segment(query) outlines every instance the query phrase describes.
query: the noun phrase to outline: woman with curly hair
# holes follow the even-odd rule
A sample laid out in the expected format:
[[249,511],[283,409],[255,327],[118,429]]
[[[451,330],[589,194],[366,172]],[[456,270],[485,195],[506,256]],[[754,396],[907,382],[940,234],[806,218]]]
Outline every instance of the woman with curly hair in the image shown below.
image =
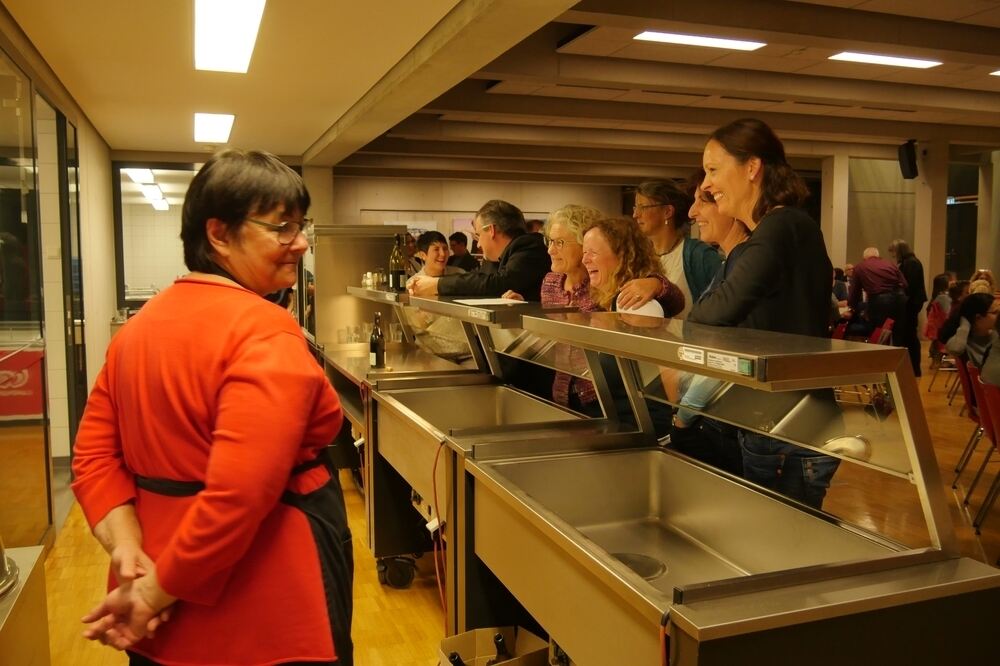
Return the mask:
[[677,313],[665,313],[662,306],[656,301],[651,301],[638,308],[624,307],[619,298],[622,287],[632,280],[660,274],[660,266],[650,240],[644,236],[635,222],[627,218],[605,218],[589,224],[583,235],[582,260],[589,276],[591,295],[595,303],[602,309],[661,317],[670,316]]

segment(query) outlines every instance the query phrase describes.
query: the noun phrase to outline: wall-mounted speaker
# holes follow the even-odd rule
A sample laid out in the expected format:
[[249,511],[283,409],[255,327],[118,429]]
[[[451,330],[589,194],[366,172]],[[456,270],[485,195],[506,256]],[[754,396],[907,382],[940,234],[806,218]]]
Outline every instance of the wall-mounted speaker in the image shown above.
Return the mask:
[[916,152],[916,141],[912,139],[902,144],[898,148],[898,161],[902,177],[905,179],[912,179],[916,178],[918,174]]

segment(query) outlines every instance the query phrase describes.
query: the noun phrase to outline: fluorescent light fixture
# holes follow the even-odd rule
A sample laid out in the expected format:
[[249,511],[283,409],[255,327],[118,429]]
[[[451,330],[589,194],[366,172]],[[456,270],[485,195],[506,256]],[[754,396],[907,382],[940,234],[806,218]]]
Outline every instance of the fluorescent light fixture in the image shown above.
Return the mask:
[[135,184],[144,184],[155,183],[152,171],[147,168],[127,168],[122,170]]
[[224,144],[228,142],[235,116],[231,114],[194,113],[194,138],[196,142]]
[[169,208],[168,202],[164,199],[160,199],[150,202],[153,208],[158,211],[167,211]]
[[937,61],[872,54],[845,51],[829,57],[829,59],[833,60],[904,67],[922,69],[926,69],[938,66],[943,63]]
[[701,36],[684,34],[653,31],[646,31],[637,35],[632,39],[683,45],[698,46],[746,51],[756,50],[766,45],[766,43],[751,41]]
[[998,71],[991,72],[990,76],[991,75],[996,76],[1000,76],[1000,70],[996,70]]
[[266,0],[195,0],[195,68],[199,70],[246,73],[254,48]]
[[151,184],[149,185],[141,185],[140,188],[145,198],[151,202],[157,201],[163,199],[163,194],[158,185]]

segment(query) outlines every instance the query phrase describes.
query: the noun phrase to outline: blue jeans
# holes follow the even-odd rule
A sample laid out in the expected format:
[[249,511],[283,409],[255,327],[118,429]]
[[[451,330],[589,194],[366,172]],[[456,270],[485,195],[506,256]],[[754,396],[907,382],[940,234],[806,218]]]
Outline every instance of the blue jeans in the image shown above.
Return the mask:
[[739,438],[743,459],[743,475],[747,480],[777,492],[820,510],[831,481],[840,463],[838,458],[824,455],[755,432],[739,430]]

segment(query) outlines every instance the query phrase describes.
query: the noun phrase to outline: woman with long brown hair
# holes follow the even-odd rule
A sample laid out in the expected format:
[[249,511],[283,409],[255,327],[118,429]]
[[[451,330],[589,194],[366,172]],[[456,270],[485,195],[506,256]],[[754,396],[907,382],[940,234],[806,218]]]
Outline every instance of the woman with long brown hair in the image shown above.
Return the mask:
[[663,307],[656,301],[650,301],[640,308],[620,307],[618,296],[623,286],[632,280],[659,275],[660,267],[651,242],[641,231],[633,220],[626,218],[605,218],[589,224],[584,233],[582,259],[590,280],[591,295],[595,303],[602,309],[654,316],[671,316],[677,312],[664,312]]
[[[827,336],[832,269],[819,224],[799,208],[809,194],[806,186],[787,161],[783,144],[770,127],[758,119],[744,118],[719,128],[712,134],[704,149],[703,164],[706,174],[700,189],[712,195],[719,212],[743,222],[751,233],[726,280],[696,303],[688,318],[693,322],[823,337]],[[840,460],[777,440],[761,433],[745,430],[739,433],[743,457],[744,475],[747,479],[819,508]],[[832,401],[833,396],[824,394],[816,397]]]

